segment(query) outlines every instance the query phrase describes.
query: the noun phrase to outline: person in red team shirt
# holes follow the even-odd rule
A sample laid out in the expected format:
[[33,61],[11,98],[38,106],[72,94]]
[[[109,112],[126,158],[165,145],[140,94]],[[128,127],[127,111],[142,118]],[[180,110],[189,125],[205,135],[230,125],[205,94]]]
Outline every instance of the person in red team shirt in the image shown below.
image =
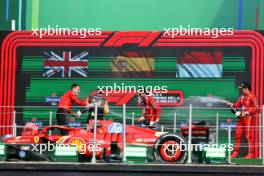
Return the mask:
[[57,109],[56,116],[57,121],[59,125],[67,125],[68,123],[68,115],[74,115],[74,114],[71,110],[71,108],[73,104],[74,103],[81,106],[84,106],[88,104],[88,99],[80,100],[78,97],[79,92],[80,94],[80,87],[79,85],[74,83],[74,84],[71,85],[71,90],[68,91],[62,96]]
[[231,103],[229,102],[226,104],[233,108],[238,108],[241,110],[236,112],[236,116],[238,117],[238,121],[236,126],[235,135],[235,143],[234,150],[231,156],[233,158],[239,157],[238,156],[243,132],[244,132],[246,139],[248,143],[248,154],[243,158],[254,158],[254,154],[253,137],[254,136],[253,131],[254,126],[253,121],[254,121],[254,117],[258,111],[258,104],[255,97],[250,91],[250,84],[249,84],[245,82],[239,86],[240,92],[241,90],[241,95],[238,99],[237,103]]
[[152,127],[157,127],[157,125],[160,119],[160,107],[159,105],[153,97],[148,94],[144,89],[144,92],[139,94],[140,102],[140,103],[143,107],[142,112],[142,116],[137,119],[137,121],[144,125],[144,126],[154,128]]

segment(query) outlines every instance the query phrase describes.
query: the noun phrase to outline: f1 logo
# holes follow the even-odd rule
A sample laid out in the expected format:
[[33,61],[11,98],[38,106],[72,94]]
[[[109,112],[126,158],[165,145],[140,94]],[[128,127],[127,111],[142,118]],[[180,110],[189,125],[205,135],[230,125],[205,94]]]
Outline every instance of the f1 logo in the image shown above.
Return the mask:
[[103,45],[109,47],[115,46],[116,47],[120,47],[126,44],[138,44],[138,46],[144,47],[148,46],[159,36],[161,32],[157,31],[147,32],[137,31],[139,32],[117,32]]

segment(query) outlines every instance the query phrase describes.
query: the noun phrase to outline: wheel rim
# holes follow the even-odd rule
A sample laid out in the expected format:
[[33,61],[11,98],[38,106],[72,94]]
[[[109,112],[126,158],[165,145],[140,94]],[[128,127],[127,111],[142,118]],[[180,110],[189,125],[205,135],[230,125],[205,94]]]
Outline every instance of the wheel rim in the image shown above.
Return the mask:
[[180,146],[177,142],[172,140],[168,140],[161,144],[161,146],[159,150],[160,152],[160,154],[164,161],[173,162],[178,160],[181,154]]

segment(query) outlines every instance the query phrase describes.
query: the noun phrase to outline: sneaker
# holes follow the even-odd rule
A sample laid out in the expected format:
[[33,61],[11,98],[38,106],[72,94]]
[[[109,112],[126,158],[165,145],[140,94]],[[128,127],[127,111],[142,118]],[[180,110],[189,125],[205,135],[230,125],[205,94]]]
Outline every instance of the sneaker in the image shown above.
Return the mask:
[[248,153],[247,155],[242,158],[254,158],[254,155],[252,153]]
[[238,156],[238,152],[236,151],[234,151],[231,156],[231,158],[237,158]]

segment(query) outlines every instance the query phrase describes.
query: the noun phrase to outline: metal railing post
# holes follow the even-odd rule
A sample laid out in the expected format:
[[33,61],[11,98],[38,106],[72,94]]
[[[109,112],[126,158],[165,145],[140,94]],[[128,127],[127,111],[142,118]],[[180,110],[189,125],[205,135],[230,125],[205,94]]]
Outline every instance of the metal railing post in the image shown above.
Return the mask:
[[177,120],[176,122],[177,118],[177,115],[175,111],[174,113],[174,125],[173,132],[176,133],[176,128],[177,122],[176,124]]
[[132,114],[132,126],[134,126],[135,113],[133,111]]
[[[231,145],[231,125],[229,122],[228,127],[228,145],[229,146],[232,146]],[[232,163],[231,162],[231,149],[230,151],[229,147],[228,148],[228,164]]]
[[[52,111],[50,111],[49,114],[49,126],[53,125],[52,124]],[[49,135],[51,135],[51,130],[49,130]]]
[[123,128],[122,132],[123,140],[123,152],[122,161],[125,162],[126,162],[126,106],[127,105],[123,104]]
[[50,111],[49,116],[49,126],[53,125],[52,124],[52,111]]
[[16,136],[16,130],[17,132],[16,127],[16,112],[14,109],[13,116],[13,136]]
[[95,104],[95,110],[94,121],[93,136],[93,149],[92,158],[91,162],[94,163],[96,163],[96,140],[97,126],[97,120],[98,106],[96,102]]
[[192,162],[192,145],[191,147],[192,141],[192,104],[190,104],[189,111],[189,121],[188,136],[188,156],[187,163],[191,164]]
[[216,139],[215,143],[218,144],[219,142],[219,113],[216,113]]

